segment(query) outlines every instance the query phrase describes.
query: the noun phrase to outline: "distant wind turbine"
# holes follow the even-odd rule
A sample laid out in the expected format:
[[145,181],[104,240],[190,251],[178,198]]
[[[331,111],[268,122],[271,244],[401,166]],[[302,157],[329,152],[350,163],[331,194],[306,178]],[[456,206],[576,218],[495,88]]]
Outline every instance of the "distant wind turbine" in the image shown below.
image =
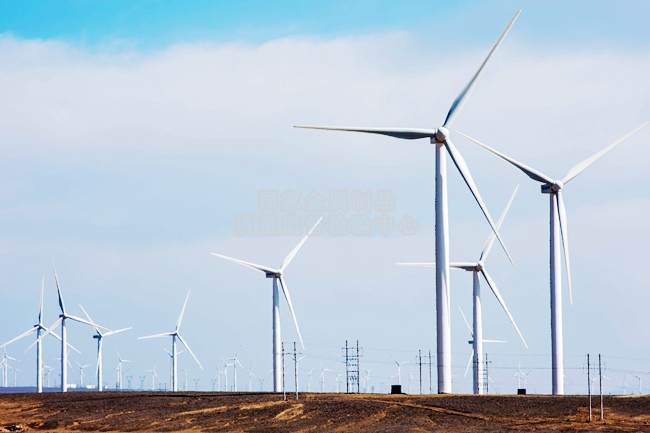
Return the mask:
[[130,327],[121,329],[113,331],[102,331],[93,321],[81,304],[80,303],[80,307],[88,320],[92,325],[96,333],[93,338],[97,339],[97,363],[96,370],[97,390],[102,392],[103,388],[103,358],[102,354],[103,342],[103,338],[112,335],[128,330],[133,329]]
[[435,243],[436,265],[436,305],[438,393],[451,393],[451,345],[449,289],[449,233],[447,195],[447,179],[446,156],[448,152],[488,222],[511,261],[510,255],[486,206],[483,201],[464,158],[451,141],[449,137],[449,130],[474,88],[486,65],[502,42],[517,18],[520,12],[518,11],[479,68],[451,105],[442,127],[434,129],[406,128],[344,127],[294,126],[300,128],[371,133],[409,140],[428,138],[436,147],[435,177],[436,181],[435,200],[435,227],[436,239]]
[[158,338],[172,336],[172,351],[171,349],[173,363],[172,376],[172,391],[176,392],[178,390],[177,358],[177,347],[176,339],[178,339],[185,347],[195,360],[201,369],[203,369],[201,364],[179,332],[180,327],[188,300],[189,298],[190,292],[189,290],[186,299],[176,325],[174,331],[154,335],[139,337],[139,339]]
[[281,392],[281,334],[280,325],[278,279],[293,318],[301,345],[304,351],[304,345],[292,303],[288,287],[284,279],[283,274],[287,267],[291,262],[299,250],[316,228],[323,218],[322,216],[291,252],[284,259],[279,269],[276,269],[243,261],[214,253],[212,255],[234,262],[265,273],[267,278],[273,278],[273,382],[274,392]]
[[550,204],[550,282],[551,316],[552,364],[552,394],[564,394],[563,334],[562,315],[560,237],[563,246],[567,275],[570,302],[572,305],[572,287],[569,254],[568,231],[566,211],[562,195],[562,191],[566,184],[580,174],[608,152],[649,123],[644,123],[595,154],[571,168],[561,180],[556,180],[466,135],[456,131],[458,134],[503,159],[520,170],[530,178],[541,183],[541,194],[549,194]]

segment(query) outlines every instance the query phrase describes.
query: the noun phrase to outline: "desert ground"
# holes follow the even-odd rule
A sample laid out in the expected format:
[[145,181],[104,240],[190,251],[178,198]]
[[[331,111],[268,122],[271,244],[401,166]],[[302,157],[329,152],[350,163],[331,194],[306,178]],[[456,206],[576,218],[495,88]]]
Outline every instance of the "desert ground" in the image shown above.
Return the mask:
[[588,400],[586,396],[546,396],[538,395],[516,396],[340,394],[304,393],[295,401],[295,395],[288,394],[285,402],[281,394],[264,393],[140,392],[71,392],[35,394],[0,394],[0,432],[37,430],[55,432],[84,431],[142,431],[291,432],[315,431],[320,432],[410,432],[443,431],[465,432],[528,431],[650,431],[650,396],[604,396],[604,421],[599,421],[599,399],[594,397],[593,422],[588,422]]

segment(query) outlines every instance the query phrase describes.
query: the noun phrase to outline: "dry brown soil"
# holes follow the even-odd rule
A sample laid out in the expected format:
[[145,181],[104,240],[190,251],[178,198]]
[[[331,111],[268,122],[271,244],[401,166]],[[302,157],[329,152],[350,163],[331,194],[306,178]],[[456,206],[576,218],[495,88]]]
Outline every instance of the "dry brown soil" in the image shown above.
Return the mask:
[[57,432],[80,431],[169,431],[260,432],[410,432],[443,431],[463,432],[474,431],[488,432],[507,431],[650,431],[650,396],[605,396],[604,422],[599,420],[598,399],[594,399],[593,422],[588,422],[587,396],[511,396],[334,394],[301,394],[298,401],[290,394],[284,402],[281,395],[266,393],[244,393],[82,392],[35,394],[0,394],[0,432],[35,430]]

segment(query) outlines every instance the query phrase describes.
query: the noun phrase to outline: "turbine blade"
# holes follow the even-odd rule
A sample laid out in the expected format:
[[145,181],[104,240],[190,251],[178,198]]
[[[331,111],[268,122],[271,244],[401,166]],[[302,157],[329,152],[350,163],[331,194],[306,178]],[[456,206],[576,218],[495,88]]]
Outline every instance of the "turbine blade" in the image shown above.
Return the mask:
[[275,273],[278,271],[277,270],[264,266],[251,263],[225,256],[214,253],[211,253],[212,255],[231,261],[248,267],[265,273],[268,272]]
[[487,150],[503,159],[516,167],[526,174],[530,178],[539,182],[551,185],[554,183],[554,180],[538,171],[533,169],[532,168],[509,157],[502,153],[497,151],[478,141],[458,131],[456,131],[459,135]]
[[180,327],[182,320],[186,307],[189,298],[190,292],[188,289],[188,293],[187,295],[181,312],[177,322],[175,330],[178,331]]
[[77,317],[78,316],[67,315],[66,318],[81,323],[88,325],[94,327],[92,328],[98,327],[105,330],[110,331],[112,331],[110,329],[93,323],[81,318]]
[[484,338],[483,343],[507,343],[507,341],[503,340],[495,340],[485,339]]
[[367,133],[384,135],[396,138],[405,139],[409,140],[434,137],[437,131],[433,129],[405,128],[386,128],[364,127],[340,127],[336,126],[332,127],[308,126],[296,125],[295,128],[324,130]]
[[570,266],[569,246],[568,235],[568,228],[567,217],[563,199],[560,189],[556,194],[558,209],[561,235],[562,239],[563,248],[565,263],[567,271],[568,288],[569,294],[570,303],[572,306],[572,282]]
[[26,352],[37,343],[43,340],[44,337],[51,333],[54,327],[58,326],[58,325],[63,319],[64,318],[60,317],[49,327],[49,329],[46,328],[46,332],[44,333],[28,347],[25,351]]
[[132,327],[127,327],[129,328],[124,328],[117,330],[105,333],[103,336],[107,336],[112,335],[128,330],[132,329]]
[[187,343],[186,342],[179,333],[177,336],[182,343],[195,360],[202,370],[203,370],[203,368],[197,357],[194,354]]
[[93,321],[89,315],[80,303],[79,305],[80,307],[84,313],[88,320],[88,321],[92,323],[95,330],[98,334],[102,334],[101,333],[98,328]]
[[290,296],[289,290],[283,277],[281,275],[279,279],[281,284],[283,292],[287,301],[289,308],[293,318],[302,348],[305,350],[305,348],[301,334],[299,328],[297,320]]
[[473,330],[469,323],[460,306],[461,305],[458,305],[461,315],[469,331],[469,332],[473,339],[474,338],[473,334]]
[[471,354],[469,358],[465,372],[463,377],[466,377],[470,366],[472,362],[474,355],[474,351],[472,347],[472,349]]
[[281,265],[280,270],[283,271],[288,266],[295,256],[299,250],[307,240],[314,231],[320,222],[321,222],[323,218],[322,215],[319,219],[309,231],[298,244],[286,257]]
[[[494,233],[490,233],[490,234],[484,246],[479,260],[484,261],[487,257],[491,249],[495,239]],[[497,228],[501,229],[501,225],[517,192],[520,185],[517,185],[512,195],[500,217],[497,223]]]
[[168,332],[164,333],[152,335],[142,337],[138,337],[138,339],[142,339],[157,338],[166,337],[174,335],[174,333],[172,332]]
[[466,270],[467,271],[475,270],[475,269],[478,265],[478,263],[474,262],[450,262],[449,265],[450,268]]
[[73,350],[79,354],[82,354],[82,352],[81,352],[69,343],[67,343],[67,346],[68,348]]
[[528,348],[527,344],[524,339],[518,327],[515,322],[513,317],[509,311],[495,283],[484,268],[480,271],[497,299],[506,313],[522,341],[525,347]]
[[577,176],[585,170],[603,156],[610,151],[619,144],[641,129],[649,123],[648,120],[633,130],[617,140],[599,152],[590,157],[571,168],[567,173],[561,181],[565,184]]
[[463,157],[453,144],[448,138],[444,143],[453,161],[464,180],[485,216],[492,229],[509,259],[512,264],[514,264],[513,260],[497,228],[492,219],[488,210],[481,197],[477,187],[474,181],[467,165]]
[[6,342],[4,344],[0,345],[0,348],[4,347],[27,336],[31,334],[36,331],[39,327],[34,327],[29,330],[21,334],[13,339]]
[[53,269],[54,271],[55,281],[57,289],[59,305],[60,305],[61,312],[65,315],[65,311],[64,304],[58,280],[58,278],[54,262],[52,262]]
[[496,51],[502,42],[517,18],[521,11],[517,11],[517,12],[506,28],[481,65],[469,82],[453,102],[443,126],[446,127],[450,127],[461,110],[470,94],[471,94],[485,66]]
[[424,267],[435,267],[435,263],[396,263],[396,265],[401,266]]

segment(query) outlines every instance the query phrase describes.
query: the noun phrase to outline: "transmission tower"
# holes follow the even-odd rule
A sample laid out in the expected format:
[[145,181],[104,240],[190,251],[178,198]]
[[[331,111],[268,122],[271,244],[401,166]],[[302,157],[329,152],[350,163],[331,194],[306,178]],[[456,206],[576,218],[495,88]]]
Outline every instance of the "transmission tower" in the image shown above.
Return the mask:
[[344,348],[342,348],[343,356],[345,360],[346,370],[346,393],[354,393],[352,392],[360,393],[360,359],[363,355],[363,348],[360,347],[357,339],[356,346],[349,346],[347,340]]

